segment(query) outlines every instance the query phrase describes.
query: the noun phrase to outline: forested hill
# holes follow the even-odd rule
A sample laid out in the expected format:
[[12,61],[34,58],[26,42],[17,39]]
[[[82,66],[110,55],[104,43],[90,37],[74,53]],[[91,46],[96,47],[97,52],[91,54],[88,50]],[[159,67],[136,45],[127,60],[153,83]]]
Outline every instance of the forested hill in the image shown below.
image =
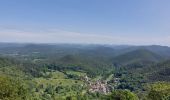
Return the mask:
[[150,51],[151,50],[143,49],[138,49],[133,51],[117,56],[112,59],[114,63],[122,65],[128,65],[137,63],[139,64],[143,64],[152,63],[150,64],[157,62],[162,61],[160,60],[165,60],[165,58],[157,54]]
[[130,46],[122,45],[124,46],[106,45],[97,45],[63,44],[14,44],[7,43],[9,44],[0,43],[0,84],[0,94],[0,99],[5,100],[119,100],[139,100],[137,99],[146,100],[157,100],[154,98],[158,98],[158,100],[163,100],[163,98],[169,98],[164,100],[169,100],[170,96],[170,92],[168,88],[170,84],[170,60],[168,52],[170,53],[170,48],[162,46]]
[[135,73],[140,73],[146,76],[147,76],[147,80],[150,81],[170,81],[170,60],[166,60],[168,61],[164,61],[150,66],[148,66],[136,71]]
[[61,67],[75,69],[82,69],[88,72],[89,73],[98,74],[102,74],[106,73],[111,69],[112,69],[117,66],[123,66],[121,67],[127,66],[132,68],[135,67],[141,67],[150,64],[157,63],[159,62],[170,58],[169,55],[170,49],[169,47],[153,45],[151,46],[141,46],[115,45],[94,45],[72,44],[14,44],[16,43],[9,44],[1,43],[0,46],[0,55],[8,57],[12,57],[20,61],[35,63],[47,64],[55,64],[55,68]]

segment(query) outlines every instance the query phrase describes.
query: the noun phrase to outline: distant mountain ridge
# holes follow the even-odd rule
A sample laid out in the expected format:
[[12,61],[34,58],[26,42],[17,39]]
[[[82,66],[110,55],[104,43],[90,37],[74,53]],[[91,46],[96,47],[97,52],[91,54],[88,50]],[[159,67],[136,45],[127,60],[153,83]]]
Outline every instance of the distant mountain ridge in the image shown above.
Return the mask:
[[101,59],[106,60],[111,59],[111,62],[116,63],[120,63],[123,65],[140,62],[143,63],[157,62],[165,59],[169,59],[170,57],[170,47],[164,46],[155,45],[147,46],[141,46],[121,45],[98,45],[70,44],[26,44],[4,43],[0,43],[0,54],[14,54],[27,55],[34,56],[36,52],[37,53],[39,54],[36,54],[42,57],[45,56],[49,56],[53,58],[57,57],[61,57],[69,55],[77,56],[77,55],[84,58],[95,59]]

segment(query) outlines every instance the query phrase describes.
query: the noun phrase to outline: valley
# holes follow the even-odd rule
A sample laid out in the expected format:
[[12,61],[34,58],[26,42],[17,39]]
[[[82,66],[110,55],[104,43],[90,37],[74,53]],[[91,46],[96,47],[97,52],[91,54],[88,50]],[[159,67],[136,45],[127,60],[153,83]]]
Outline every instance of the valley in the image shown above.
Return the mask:
[[[170,52],[170,48],[166,47],[158,46],[132,46],[128,46],[98,45],[84,45],[62,44],[22,44],[13,44],[11,47],[10,45],[4,47],[0,45],[0,82],[5,84],[0,84],[0,99],[19,100],[160,100],[165,97],[167,98],[164,100],[169,100],[170,96],[169,92],[170,76],[169,70],[170,68],[170,59],[167,52]],[[166,52],[166,56],[164,55]]]

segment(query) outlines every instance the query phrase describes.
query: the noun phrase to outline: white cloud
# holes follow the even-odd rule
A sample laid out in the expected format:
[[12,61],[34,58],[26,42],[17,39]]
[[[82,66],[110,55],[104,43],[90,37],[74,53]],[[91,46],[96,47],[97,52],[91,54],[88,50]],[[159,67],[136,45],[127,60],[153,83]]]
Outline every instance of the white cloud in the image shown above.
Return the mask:
[[92,34],[88,34],[72,32],[57,30],[53,29],[53,30],[36,31],[24,31],[13,29],[7,30],[1,30],[0,33],[0,42],[24,42],[33,43],[31,42],[38,43],[83,43],[106,44],[125,44],[142,45],[160,44],[163,45],[170,45],[170,36],[168,37],[140,37],[136,36],[132,37],[117,36],[102,35]]

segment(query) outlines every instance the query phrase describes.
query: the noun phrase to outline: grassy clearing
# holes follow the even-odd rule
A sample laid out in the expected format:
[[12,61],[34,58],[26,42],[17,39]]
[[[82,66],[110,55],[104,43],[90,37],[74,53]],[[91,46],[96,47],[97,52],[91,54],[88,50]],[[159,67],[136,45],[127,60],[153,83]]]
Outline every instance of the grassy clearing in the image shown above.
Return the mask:
[[76,71],[66,71],[67,74],[80,76],[85,76],[86,74],[87,73]]
[[[52,86],[54,91],[55,91],[56,87],[61,86],[59,87],[63,87],[63,89],[59,92],[61,93],[56,93],[56,96],[59,97],[64,98],[68,96],[76,96],[78,92],[79,93],[85,93],[86,91],[87,90],[82,90],[83,86],[84,86],[84,82],[80,80],[71,79],[67,78],[67,77],[64,73],[57,71],[53,71],[46,73],[46,74],[51,76],[49,77],[44,78],[44,77],[35,78],[32,80],[36,83],[36,87],[41,87],[38,92],[35,93],[38,95],[42,95],[48,86]],[[69,71],[70,74],[83,75],[85,75],[85,73],[76,72],[72,71]],[[66,90],[67,92],[67,93],[65,92]],[[81,89],[76,89],[79,88]]]

